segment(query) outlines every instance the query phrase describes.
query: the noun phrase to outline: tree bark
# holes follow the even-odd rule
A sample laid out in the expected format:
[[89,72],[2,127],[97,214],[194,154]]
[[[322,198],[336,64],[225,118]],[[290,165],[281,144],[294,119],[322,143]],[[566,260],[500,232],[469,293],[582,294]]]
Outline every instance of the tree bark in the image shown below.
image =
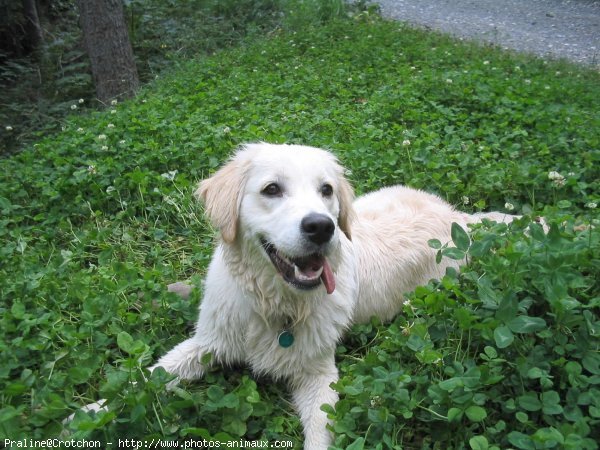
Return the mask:
[[129,38],[123,11],[122,0],[77,0],[80,14],[80,23],[82,28],[85,46],[90,59],[92,74],[96,89],[98,99],[106,105],[111,99],[132,97],[140,85],[132,48]]
[[43,33],[39,17],[36,0],[22,0],[23,12],[26,21],[25,26],[27,34],[26,39],[28,50],[32,52],[38,52],[42,47],[44,40]]

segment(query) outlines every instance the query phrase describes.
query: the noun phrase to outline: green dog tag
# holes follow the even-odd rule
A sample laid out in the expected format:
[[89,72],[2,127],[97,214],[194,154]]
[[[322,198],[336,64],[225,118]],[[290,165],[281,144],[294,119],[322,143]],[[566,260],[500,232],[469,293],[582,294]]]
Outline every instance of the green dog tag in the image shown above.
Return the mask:
[[286,348],[290,347],[294,342],[294,338],[293,334],[289,331],[288,330],[284,330],[279,334],[278,338],[278,342],[281,347]]

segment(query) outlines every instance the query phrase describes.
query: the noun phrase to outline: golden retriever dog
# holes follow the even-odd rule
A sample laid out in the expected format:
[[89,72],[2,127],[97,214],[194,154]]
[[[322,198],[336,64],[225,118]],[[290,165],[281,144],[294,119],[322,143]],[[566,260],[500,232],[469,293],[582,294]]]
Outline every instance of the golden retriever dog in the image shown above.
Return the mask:
[[[391,320],[400,310],[404,294],[434,278],[442,277],[447,267],[460,265],[457,261],[445,260],[436,265],[435,251],[427,245],[432,237],[448,243],[453,221],[464,227],[482,217],[458,211],[437,196],[402,186],[388,187],[354,200],[352,189],[335,157],[325,150],[306,146],[257,143],[242,146],[228,162],[210,178],[201,182],[195,194],[204,204],[207,217],[220,232],[220,238],[208,270],[195,333],[163,356],[156,364],[180,379],[190,380],[202,377],[205,370],[203,355],[212,354],[211,364],[245,363],[255,372],[288,381],[303,426],[306,450],[325,450],[332,442],[326,413],[321,410],[321,404],[336,404],[337,395],[330,386],[338,377],[334,359],[336,345],[347,328],[354,322],[365,322],[375,315],[383,321]],[[486,216],[497,221],[512,220],[512,216],[492,212]]]
[[[325,450],[333,441],[327,414],[320,409],[323,404],[335,405],[338,397],[330,385],[339,378],[333,357],[337,343],[352,323],[369,321],[372,315],[388,322],[400,311],[405,293],[433,278],[441,278],[448,266],[459,267],[459,262],[445,259],[437,265],[434,250],[428,246],[428,239],[450,242],[451,223],[455,222],[463,227],[486,216],[495,221],[510,221],[514,217],[498,213],[471,215],[458,211],[437,196],[402,186],[388,187],[355,199],[342,167],[331,152],[308,146],[259,144],[243,145],[229,161],[211,177],[201,182],[195,194],[204,204],[207,217],[221,234],[207,272],[199,315],[193,336],[176,346],[159,360],[150,370],[160,366],[182,381],[202,378],[208,364],[246,364],[256,373],[287,381],[303,426],[305,450]],[[101,409],[99,402],[88,406],[86,410]],[[205,363],[207,354],[213,355],[209,363]]]

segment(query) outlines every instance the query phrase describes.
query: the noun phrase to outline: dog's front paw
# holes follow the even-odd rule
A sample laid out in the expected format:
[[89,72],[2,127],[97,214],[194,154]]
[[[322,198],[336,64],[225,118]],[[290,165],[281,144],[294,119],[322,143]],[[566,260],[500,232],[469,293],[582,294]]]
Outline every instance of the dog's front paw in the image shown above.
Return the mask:
[[[179,376],[176,376],[174,379],[165,384],[166,389],[168,390],[172,390],[178,385],[181,380]],[[170,372],[165,368],[159,363],[156,364],[148,368],[148,369],[151,375],[156,369],[160,367],[167,371],[168,374]]]

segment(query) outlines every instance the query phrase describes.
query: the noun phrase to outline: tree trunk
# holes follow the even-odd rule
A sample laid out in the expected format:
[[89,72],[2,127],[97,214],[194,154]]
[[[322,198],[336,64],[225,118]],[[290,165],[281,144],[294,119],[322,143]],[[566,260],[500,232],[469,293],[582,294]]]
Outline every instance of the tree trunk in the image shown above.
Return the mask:
[[102,102],[106,104],[111,100],[119,97],[124,98],[133,96],[140,85],[132,49],[123,12],[122,0],[77,0],[80,13],[80,23],[82,28],[85,46],[90,59],[93,78],[98,98]]
[[44,40],[42,28],[40,22],[36,0],[22,0],[23,11],[26,22],[25,23],[25,28],[27,33],[26,40],[26,45],[30,52],[39,52],[43,44]]

